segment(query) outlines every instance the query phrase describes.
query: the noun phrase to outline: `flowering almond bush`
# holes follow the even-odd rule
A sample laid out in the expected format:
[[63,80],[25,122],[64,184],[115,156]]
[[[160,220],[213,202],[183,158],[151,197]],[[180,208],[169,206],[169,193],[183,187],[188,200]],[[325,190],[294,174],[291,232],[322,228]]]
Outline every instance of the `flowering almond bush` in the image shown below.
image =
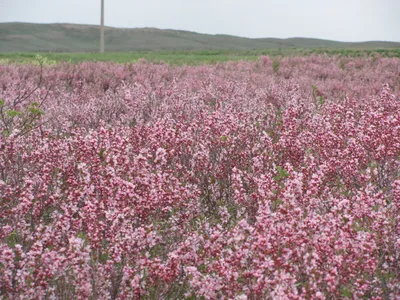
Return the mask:
[[152,64],[145,61],[128,65],[105,63],[62,64],[44,67],[29,65],[0,65],[0,298],[8,299],[400,299],[400,61],[396,59],[353,59],[319,56],[282,58],[274,61],[265,56],[256,62],[237,62],[195,67]]

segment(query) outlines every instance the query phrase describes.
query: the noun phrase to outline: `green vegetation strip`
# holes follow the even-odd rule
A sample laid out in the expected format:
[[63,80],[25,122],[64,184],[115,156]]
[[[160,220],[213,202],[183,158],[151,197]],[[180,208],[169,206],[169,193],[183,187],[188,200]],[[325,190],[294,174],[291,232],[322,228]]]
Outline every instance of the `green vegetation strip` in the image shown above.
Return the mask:
[[[320,48],[318,49],[278,49],[256,50],[237,51],[219,50],[191,51],[150,51],[128,52],[111,52],[102,54],[98,53],[52,53],[40,52],[40,55],[49,63],[67,62],[78,63],[85,61],[111,61],[119,63],[132,63],[142,59],[154,62],[163,62],[180,65],[185,64],[189,65],[210,64],[221,62],[243,60],[257,60],[260,56],[265,55],[274,57],[279,56],[318,55],[325,54],[330,56],[357,57],[374,57],[378,56],[387,57],[395,57],[400,58],[400,49],[368,49],[363,50],[357,49],[326,49]],[[0,53],[0,63],[31,63],[35,61],[38,53]]]

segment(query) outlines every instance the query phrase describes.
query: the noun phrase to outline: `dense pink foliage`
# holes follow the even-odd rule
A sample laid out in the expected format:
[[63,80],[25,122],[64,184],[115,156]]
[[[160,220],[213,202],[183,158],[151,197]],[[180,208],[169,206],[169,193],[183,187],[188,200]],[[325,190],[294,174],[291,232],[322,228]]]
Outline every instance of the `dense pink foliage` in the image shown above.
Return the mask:
[[[202,296],[206,299],[336,299],[344,297],[382,299],[399,299],[400,288],[400,59],[353,59],[312,56],[281,59],[278,69],[271,59],[265,57],[256,62],[237,62],[197,67],[156,65],[145,62],[129,65],[102,63],[63,64],[45,67],[40,87],[34,90],[39,79],[40,67],[29,65],[0,65],[0,99],[3,99],[0,142],[0,296],[11,299],[72,298],[113,299],[178,299]],[[27,122],[28,114],[16,115],[5,111],[22,112],[35,101],[45,114],[31,123]]]

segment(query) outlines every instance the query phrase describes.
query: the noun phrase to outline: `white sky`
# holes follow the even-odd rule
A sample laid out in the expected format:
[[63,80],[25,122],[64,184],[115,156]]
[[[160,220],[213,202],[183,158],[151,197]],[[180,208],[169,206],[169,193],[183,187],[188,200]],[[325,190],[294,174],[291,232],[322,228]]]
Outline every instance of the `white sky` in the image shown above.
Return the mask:
[[[400,0],[219,0],[105,0],[105,22],[108,26],[132,28],[137,27],[151,27],[187,30],[203,33],[218,34],[228,34],[246,37],[276,37],[280,38],[297,37],[310,37],[344,41],[365,41],[369,40],[400,41]],[[0,22],[68,23],[89,24],[100,24],[100,0],[0,0]]]

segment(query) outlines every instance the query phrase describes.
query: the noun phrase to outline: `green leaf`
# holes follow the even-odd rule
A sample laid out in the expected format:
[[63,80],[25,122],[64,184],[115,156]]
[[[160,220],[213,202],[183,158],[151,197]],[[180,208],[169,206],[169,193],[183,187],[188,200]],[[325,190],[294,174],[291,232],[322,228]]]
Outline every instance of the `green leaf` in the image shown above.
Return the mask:
[[350,291],[348,287],[343,287],[341,290],[341,296],[345,297],[346,298],[352,298],[352,294],[353,295],[351,291]]
[[228,137],[224,135],[220,137],[221,141],[225,142],[228,141]]
[[11,132],[8,130],[6,129],[2,131],[2,135],[5,137],[7,137],[11,135]]
[[207,270],[207,266],[204,264],[200,264],[202,265],[198,266],[198,269],[201,273],[205,273]]
[[279,166],[277,166],[276,169],[278,173],[278,175],[273,178],[277,181],[279,181],[285,178],[289,177],[289,173],[286,170]]
[[104,264],[105,263],[107,262],[109,255],[108,257],[108,253],[102,253],[100,257],[99,258],[100,262]]
[[99,152],[99,157],[102,161],[104,158],[105,149],[103,148],[101,148]]
[[43,113],[45,112],[35,107],[31,107],[27,109],[29,110],[28,111],[32,114],[37,116],[45,114]]
[[22,113],[15,110],[8,110],[7,113],[8,116],[13,117],[17,116],[22,115]]
[[16,231],[13,231],[7,238],[7,243],[10,248],[14,248],[17,243],[18,235]]
[[272,209],[273,211],[277,211],[279,207],[283,202],[281,199],[277,199],[276,201],[272,202]]

